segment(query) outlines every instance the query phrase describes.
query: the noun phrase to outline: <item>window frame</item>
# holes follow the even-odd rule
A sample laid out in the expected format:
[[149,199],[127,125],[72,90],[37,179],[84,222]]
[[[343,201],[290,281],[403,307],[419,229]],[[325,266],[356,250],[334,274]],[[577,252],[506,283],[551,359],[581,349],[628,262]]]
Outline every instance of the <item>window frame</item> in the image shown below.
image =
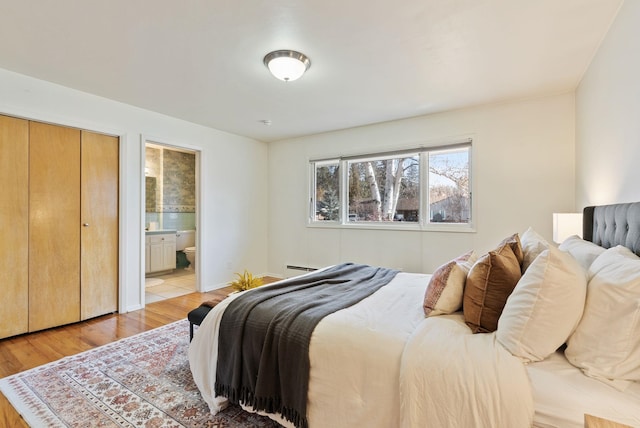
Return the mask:
[[[459,142],[451,144],[431,146],[422,146],[415,148],[366,153],[354,155],[329,157],[320,159],[309,159],[310,182],[309,189],[309,211],[307,217],[307,227],[319,228],[390,230],[428,231],[447,232],[475,232],[475,201],[473,197],[474,192],[473,165],[473,142],[470,138]],[[402,155],[419,156],[419,178],[420,182],[419,201],[419,217],[417,222],[387,221],[349,221],[348,217],[349,207],[349,175],[348,166],[349,162],[359,162],[383,160],[391,158],[401,157]],[[453,151],[466,148],[468,159],[469,189],[469,203],[470,217],[467,223],[459,223],[431,222],[429,194],[429,153]],[[339,190],[340,212],[337,220],[316,220],[316,165],[337,164],[339,168]]]

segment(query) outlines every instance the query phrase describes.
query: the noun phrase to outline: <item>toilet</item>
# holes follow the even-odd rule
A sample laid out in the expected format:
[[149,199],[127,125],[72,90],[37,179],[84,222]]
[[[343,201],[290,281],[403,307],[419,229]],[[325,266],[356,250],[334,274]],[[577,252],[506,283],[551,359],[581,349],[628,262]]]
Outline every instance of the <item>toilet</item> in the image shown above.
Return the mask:
[[195,246],[190,246],[192,247],[186,247],[183,251],[185,254],[187,259],[190,263],[188,267],[184,269],[192,270],[190,269],[195,269],[196,248]]
[[195,243],[195,230],[180,230],[176,232],[176,251],[182,251],[185,253],[186,257],[190,264],[186,269],[195,269],[196,250]]

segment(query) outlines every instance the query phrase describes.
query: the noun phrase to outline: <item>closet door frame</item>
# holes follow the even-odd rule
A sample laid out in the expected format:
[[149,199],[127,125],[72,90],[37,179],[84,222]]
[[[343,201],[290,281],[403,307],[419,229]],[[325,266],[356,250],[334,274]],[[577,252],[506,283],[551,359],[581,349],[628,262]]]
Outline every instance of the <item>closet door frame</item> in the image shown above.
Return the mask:
[[[137,250],[130,248],[127,252],[127,241],[130,246],[132,241],[125,236],[125,228],[138,230],[140,226],[137,219],[131,221],[131,212],[127,220],[126,206],[123,202],[132,191],[126,189],[126,159],[139,150],[134,141],[140,141],[139,136],[135,137],[125,130],[98,123],[94,120],[78,119],[68,115],[62,119],[59,113],[51,114],[45,112],[35,113],[30,110],[9,107],[1,110],[0,115],[22,120],[31,121],[93,132],[115,137],[119,139],[119,146],[118,161],[119,165],[118,188],[118,282],[118,312],[123,313],[144,308],[144,282],[142,282],[142,297],[140,301],[130,293],[139,289],[139,275],[135,272],[138,268]],[[129,262],[127,260],[127,254],[134,259]],[[139,209],[131,207],[137,213]],[[140,275],[144,278],[144,272]],[[130,145],[135,144],[135,148]]]

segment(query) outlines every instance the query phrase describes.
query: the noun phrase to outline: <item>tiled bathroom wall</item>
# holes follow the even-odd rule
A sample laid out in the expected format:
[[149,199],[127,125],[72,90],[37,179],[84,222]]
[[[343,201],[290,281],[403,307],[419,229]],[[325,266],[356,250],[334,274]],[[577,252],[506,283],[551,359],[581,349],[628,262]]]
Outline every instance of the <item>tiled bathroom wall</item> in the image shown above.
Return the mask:
[[180,230],[195,230],[195,213],[168,213],[164,212],[162,216],[163,229]]
[[162,207],[162,212],[172,212],[195,213],[195,154],[175,151],[165,149],[163,152],[163,184]]
[[190,230],[195,228],[195,181],[196,177],[195,164],[195,154],[182,152],[164,148],[156,148],[147,146],[145,150],[145,191],[146,223],[147,227],[151,222],[157,223],[160,229]]

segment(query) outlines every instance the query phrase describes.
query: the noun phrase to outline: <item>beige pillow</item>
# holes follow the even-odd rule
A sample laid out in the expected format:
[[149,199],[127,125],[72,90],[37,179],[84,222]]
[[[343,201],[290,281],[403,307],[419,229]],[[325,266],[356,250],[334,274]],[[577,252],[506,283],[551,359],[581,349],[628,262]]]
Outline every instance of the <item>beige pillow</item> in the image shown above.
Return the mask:
[[471,269],[467,277],[463,300],[463,308],[464,320],[474,333],[483,332],[491,332],[496,330],[498,321],[508,297],[511,293],[521,276],[520,264],[510,245],[506,244],[480,257]]
[[587,288],[586,273],[572,256],[552,246],[540,253],[522,276],[506,303],[499,320],[496,336],[499,342],[514,355],[527,362],[541,361],[554,352],[564,343],[577,326],[583,313]]
[[626,248],[619,246],[607,250],[595,259],[589,270],[590,279],[588,284],[586,303],[583,316],[576,330],[569,339],[565,355],[573,365],[580,368],[589,376],[602,379],[634,381],[640,381],[640,259]]
[[597,257],[605,251],[605,248],[599,246],[589,241],[585,241],[575,234],[565,239],[559,246],[560,250],[570,253],[581,265],[587,272],[590,266]]
[[425,316],[433,316],[452,313],[458,311],[462,306],[463,291],[466,280],[467,274],[477,257],[472,250],[440,266],[432,275],[425,293],[423,305]]
[[527,269],[533,262],[539,254],[550,247],[550,244],[540,235],[530,227],[522,234],[521,242],[523,254],[522,271],[524,275]]

